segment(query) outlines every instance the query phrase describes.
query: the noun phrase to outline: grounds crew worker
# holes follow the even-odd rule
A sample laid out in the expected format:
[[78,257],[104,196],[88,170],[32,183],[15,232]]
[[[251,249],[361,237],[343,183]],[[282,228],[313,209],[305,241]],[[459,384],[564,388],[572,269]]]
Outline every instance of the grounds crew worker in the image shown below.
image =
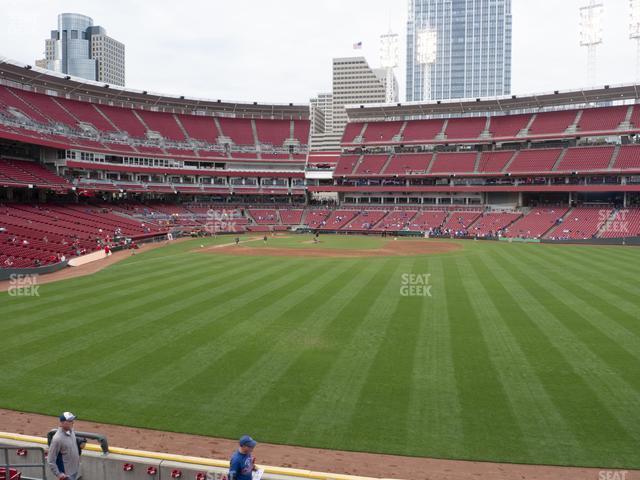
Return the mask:
[[60,425],[57,431],[52,438],[47,458],[47,462],[51,470],[57,479],[77,480],[78,476],[80,461],[80,452],[73,427],[76,416],[69,412],[65,412],[59,417]]

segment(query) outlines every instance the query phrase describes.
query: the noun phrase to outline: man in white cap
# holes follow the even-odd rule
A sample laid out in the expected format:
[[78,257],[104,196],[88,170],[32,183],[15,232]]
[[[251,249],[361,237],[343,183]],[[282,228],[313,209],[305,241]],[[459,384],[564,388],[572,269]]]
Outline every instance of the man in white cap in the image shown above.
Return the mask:
[[76,416],[69,412],[65,412],[59,416],[60,426],[51,441],[47,458],[47,462],[51,470],[57,479],[77,480],[78,476],[80,461],[80,454],[75,434],[73,427]]

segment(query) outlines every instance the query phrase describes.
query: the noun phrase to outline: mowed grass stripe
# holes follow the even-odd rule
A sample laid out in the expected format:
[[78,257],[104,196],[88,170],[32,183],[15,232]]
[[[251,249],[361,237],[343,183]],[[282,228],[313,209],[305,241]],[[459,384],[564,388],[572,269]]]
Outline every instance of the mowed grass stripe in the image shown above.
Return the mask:
[[[322,288],[351,266],[351,261],[341,265],[325,261],[304,263],[297,261],[290,266],[286,280],[278,289],[265,292],[258,291],[257,298],[247,302],[240,308],[228,310],[215,321],[216,336],[212,330],[208,336],[202,336],[200,341],[193,338],[194,343],[190,343],[188,338],[183,339],[189,345],[195,345],[200,351],[209,353],[197,367],[187,371],[181,371],[181,376],[170,385],[168,373],[153,380],[152,391],[166,391],[169,400],[173,399],[179,404],[184,395],[196,391],[196,398],[202,401],[203,410],[208,412],[211,405],[224,409],[226,405],[236,405],[239,392],[249,396],[251,377],[259,381],[258,371],[254,376],[253,368],[261,365],[269,369],[270,365],[260,358],[273,347],[274,343],[264,342],[263,338],[277,338],[294,328],[294,310],[318,289]],[[210,386],[198,393],[198,387],[205,384]],[[223,399],[230,390],[231,401]],[[185,366],[192,362],[185,356]],[[267,378],[272,378],[273,372],[269,372]],[[242,342],[233,342],[238,338],[242,338]],[[245,408],[250,408],[251,402]]]
[[[13,346],[18,346],[19,342],[26,340],[50,339],[52,335],[65,336],[69,330],[77,328],[80,324],[83,328],[88,329],[100,319],[117,321],[119,317],[109,317],[105,315],[113,309],[120,310],[124,304],[133,308],[137,302],[144,302],[152,285],[156,293],[170,291],[177,286],[181,288],[198,279],[198,275],[208,274],[214,282],[222,282],[232,271],[227,265],[213,266],[204,265],[196,266],[192,265],[181,270],[181,274],[168,274],[153,280],[141,276],[136,283],[128,287],[118,288],[112,291],[105,293],[98,290],[87,293],[84,299],[79,299],[77,303],[57,302],[57,305],[47,308],[39,308],[38,315],[22,313],[29,318],[31,323],[27,329],[22,325],[21,333],[13,336]],[[28,343],[23,343],[21,347],[26,347]],[[246,265],[237,269],[242,270]],[[112,325],[110,321],[106,326]],[[55,318],[55,322],[50,321]]]
[[[630,294],[609,283],[605,283],[589,277],[587,273],[588,269],[578,265],[570,268],[567,264],[567,268],[559,268],[554,276],[553,285],[566,290],[566,285],[570,285],[571,292],[585,304],[580,306],[581,310],[597,320],[595,326],[601,329],[606,334],[610,334],[615,341],[621,343],[630,353],[640,359],[640,313],[636,304],[629,300],[635,296],[640,300],[640,295]],[[581,279],[579,283],[574,281],[576,275]]]
[[[123,379],[117,377],[114,382],[107,381],[103,378],[101,382],[87,374],[93,369],[98,372],[108,372],[124,362],[130,365],[133,356],[144,356],[145,352],[138,347],[144,346],[150,350],[155,349],[158,341],[171,342],[172,338],[166,338],[168,332],[160,328],[154,333],[157,338],[151,339],[143,334],[135,337],[141,339],[134,343],[135,349],[126,340],[131,337],[129,332],[118,332],[122,337],[122,342],[117,343],[121,350],[111,349],[112,358],[109,362],[97,361],[90,365],[80,364],[76,361],[79,352],[75,351],[59,362],[61,371],[70,371],[69,375],[52,379],[50,375],[45,375],[41,378],[36,377],[33,386],[35,395],[45,387],[50,398],[49,409],[57,400],[61,406],[68,405],[72,399],[81,403],[91,402],[97,407],[92,411],[99,415],[103,409],[114,408],[112,403],[105,405],[101,399],[113,397],[123,389]],[[181,309],[190,308],[197,310],[202,304],[197,303],[189,307],[189,297],[184,291],[178,291],[163,305],[158,305],[159,311],[148,311],[141,317],[136,319],[136,323],[152,324],[160,319],[170,319],[175,312],[180,312],[180,308],[175,308],[176,303],[184,307]],[[261,283],[269,274],[278,279],[287,265],[277,265],[277,269],[266,270],[247,277],[243,281],[227,282],[226,287],[219,292],[220,298],[234,290],[246,291],[247,279]],[[81,352],[91,359],[92,348],[88,346]],[[172,322],[174,331],[181,331],[180,322]],[[162,364],[167,360],[165,355],[157,361]],[[97,419],[108,422],[114,420],[103,417]],[[76,390],[83,393],[74,396],[71,392]],[[74,375],[72,371],[75,367],[80,373]],[[251,269],[253,265],[247,264],[247,268]],[[95,385],[86,384],[92,380]],[[115,344],[110,342],[111,347]]]
[[[587,250],[583,247],[538,245],[536,251],[541,251],[553,255],[559,263],[566,264],[572,269],[579,265],[592,265],[593,269],[589,275],[597,278],[607,271],[613,274],[606,277],[608,281],[623,285],[633,285],[637,280],[637,266],[640,261],[640,249],[636,247],[627,247],[625,248],[617,247],[615,251],[610,248],[595,247]],[[619,249],[622,253],[617,256],[614,252]]]
[[[384,432],[386,442],[398,453],[416,453],[405,450],[407,435],[406,425],[409,408],[413,361],[420,321],[419,315],[421,299],[402,295],[400,290],[403,280],[411,281],[410,274],[424,273],[423,269],[417,265],[418,258],[411,258],[400,261],[380,299],[389,303],[389,318],[380,318],[378,329],[380,339],[375,349],[371,349],[372,358],[371,363],[362,373],[366,373],[353,413],[348,430],[351,444],[359,444],[366,450],[381,451],[379,432]],[[424,451],[425,446],[423,440],[419,442],[419,450]],[[371,422],[371,418],[376,418],[377,422]]]
[[[146,293],[128,294],[130,301],[117,303],[110,302],[108,297],[103,300],[112,306],[102,310],[100,315],[95,316],[88,322],[82,312],[72,318],[77,328],[67,325],[67,331],[54,333],[46,338],[40,340],[41,344],[31,345],[31,353],[20,358],[11,360],[13,372],[6,374],[11,378],[23,373],[21,367],[30,370],[45,367],[45,371],[54,362],[77,357],[77,352],[91,354],[96,351],[96,344],[101,344],[109,349],[109,355],[103,356],[99,367],[102,373],[114,364],[105,362],[112,360],[114,363],[135,354],[130,352],[122,357],[122,352],[129,349],[129,338],[140,338],[142,342],[149,342],[149,324],[159,324],[162,319],[171,318],[184,306],[197,306],[200,299],[203,304],[211,300],[211,295],[207,291],[194,295],[192,293],[205,277],[192,275],[189,280],[171,287],[171,295],[163,288],[156,290],[150,284],[146,284]],[[243,280],[236,283],[227,281],[220,295],[224,295],[228,291],[243,285]],[[73,360],[71,369],[89,373],[89,367]],[[268,272],[256,275],[256,280],[271,273],[278,276],[278,272]],[[137,309],[146,312],[140,316],[132,315]],[[94,328],[103,321],[110,321],[102,328]],[[228,278],[233,278],[238,272],[228,272]],[[251,270],[252,265],[245,265],[242,269]],[[162,335],[162,330],[156,330],[155,335]],[[141,336],[129,337],[136,332]],[[248,282],[253,278],[248,275]],[[222,283],[226,278],[219,278]]]
[[463,278],[464,285],[470,295],[470,299],[479,321],[483,335],[490,345],[492,362],[504,385],[509,385],[506,392],[531,456],[542,455],[552,459],[552,463],[560,463],[567,455],[576,453],[575,447],[589,451],[575,436],[565,417],[567,405],[555,404],[554,385],[547,382],[548,378],[539,374],[538,366],[549,360],[539,354],[554,355],[555,364],[565,370],[571,370],[559,354],[540,332],[529,322],[514,297],[509,294],[486,266],[487,259],[483,255],[469,259],[460,259],[460,266],[468,273]]
[[[191,261],[184,259],[180,262],[176,262],[170,270],[157,265],[143,268],[130,275],[110,274],[111,270],[116,268],[117,264],[111,266],[104,270],[89,276],[65,280],[40,286],[40,297],[25,297],[23,302],[11,302],[12,298],[8,294],[0,296],[0,302],[4,297],[7,314],[31,313],[30,308],[40,309],[63,300],[68,304],[85,301],[88,295],[100,292],[106,292],[110,293],[115,290],[123,289],[137,284],[142,280],[147,280],[152,273],[162,271],[169,275],[178,274],[192,267]],[[229,257],[221,260],[222,263],[241,265],[243,261]]]
[[297,312],[306,315],[308,319],[295,334],[300,340],[282,342],[281,348],[287,348],[294,361],[272,382],[268,391],[263,395],[261,404],[241,414],[240,429],[252,427],[257,432],[269,431],[274,422],[279,426],[276,441],[299,444],[308,444],[317,433],[310,428],[299,436],[295,435],[294,431],[299,419],[300,412],[316,397],[318,389],[334,363],[343,347],[342,342],[331,341],[334,330],[340,329],[343,341],[352,335],[359,323],[355,319],[347,321],[345,311],[350,308],[353,298],[364,294],[381,267],[375,262],[359,262],[353,271],[354,275],[341,275],[333,285],[314,294]]
[[405,441],[406,451],[415,448],[416,438],[422,438],[428,455],[439,458],[446,457],[463,458],[466,454],[464,447],[461,409],[459,397],[459,390],[454,371],[451,331],[449,323],[451,319],[447,307],[444,280],[443,260],[439,257],[430,257],[426,259],[420,259],[419,265],[425,263],[424,271],[419,273],[430,273],[431,297],[420,297],[420,304],[416,306],[419,328],[416,337],[417,344],[414,353],[406,425],[407,437]]
[[[325,375],[312,400],[301,413],[293,435],[296,439],[303,437],[310,431],[314,432],[323,445],[338,444],[343,449],[354,449],[354,442],[349,440],[349,426],[359,395],[375,354],[383,339],[380,327],[391,321],[390,315],[399,299],[399,295],[393,295],[389,299],[384,294],[391,289],[395,292],[397,285],[397,274],[401,266],[394,257],[381,262],[375,262],[378,270],[365,289],[354,295],[348,306],[342,311],[340,325],[331,337],[340,348],[330,370]],[[318,424],[317,418],[324,418],[322,423]],[[322,412],[332,412],[329,416]]]
[[[75,336],[84,331],[93,332],[96,325],[102,325],[98,322],[108,321],[103,327],[108,328],[128,317],[117,314],[125,307],[129,310],[137,308],[142,304],[149,306],[149,294],[153,293],[154,299],[163,298],[167,291],[171,291],[175,289],[184,290],[202,282],[202,275],[216,274],[221,271],[226,273],[207,278],[213,282],[222,284],[226,279],[231,278],[233,274],[223,265],[218,268],[206,265],[192,266],[184,269],[181,275],[164,275],[154,281],[142,278],[138,281],[136,286],[119,289],[107,295],[96,292],[91,294],[84,305],[67,305],[63,302],[59,308],[42,309],[42,315],[38,320],[39,328],[30,329],[14,336],[8,346],[14,348],[24,348],[35,349],[43,347],[55,340],[64,340],[73,329]],[[250,271],[250,266],[245,265],[238,271]],[[87,318],[87,309],[91,312],[100,312]]]
[[[578,393],[585,402],[583,410],[578,411],[578,404],[572,405],[581,419],[587,419],[598,411],[598,432],[594,431],[589,433],[598,437],[598,444],[603,448],[602,437],[611,438],[612,442],[607,445],[607,451],[614,458],[622,458],[626,448],[616,450],[612,445],[627,447],[637,442],[638,432],[629,425],[630,419],[636,419],[640,413],[637,407],[639,400],[634,390],[619,376],[619,372],[611,370],[602,359],[598,357],[564,324],[563,319],[567,315],[566,310],[556,307],[562,303],[560,299],[550,297],[548,292],[540,293],[541,287],[533,282],[527,272],[520,271],[515,265],[508,263],[508,269],[502,267],[503,263],[496,257],[488,266],[505,290],[518,300],[520,307],[530,320],[536,324],[556,350],[560,352],[565,362],[570,365],[571,371],[553,368],[552,373],[556,382],[575,382],[573,374],[577,374],[587,388],[581,388]],[[594,465],[592,457],[585,457],[586,465]],[[562,398],[573,399],[574,395],[569,395],[565,393]],[[579,435],[579,429],[574,434]]]
[[[180,343],[189,344],[192,348],[203,339],[202,333],[209,330],[219,312],[234,312],[250,303],[277,293],[279,289],[292,287],[297,278],[284,275],[288,269],[286,264],[272,262],[270,267],[264,267],[246,274],[237,273],[231,280],[226,282],[224,288],[209,290],[198,289],[201,293],[191,296],[192,302],[180,302],[177,310],[167,315],[163,309],[158,311],[156,316],[162,321],[162,327],[150,335],[137,336],[140,340],[133,345],[135,354],[124,351],[113,352],[108,360],[109,368],[104,371],[99,370],[100,366],[96,364],[94,372],[89,369],[86,374],[95,383],[122,383],[128,385],[125,389],[120,388],[114,398],[127,397],[131,390],[142,389],[150,399],[155,393],[160,394],[166,393],[166,389],[157,382],[150,382],[150,377],[168,365],[161,360],[169,355],[172,359],[173,373],[164,369],[164,375],[159,379],[170,383],[175,382],[178,359],[174,354],[178,352],[188,357],[190,352],[189,348],[179,348]],[[174,322],[175,315],[183,320]]]
[[[87,289],[93,288],[94,280],[100,279],[106,286],[127,281],[129,273],[121,271],[130,263],[130,259],[125,259],[93,274],[80,277],[72,278],[42,285],[40,288],[45,290],[53,296],[62,294],[66,297],[71,298]],[[134,274],[137,278],[156,274],[160,268],[164,268],[168,269],[184,265],[184,260],[190,256],[189,254],[180,254],[176,256],[169,256],[161,262],[156,263],[156,259],[150,258],[154,251],[144,252],[135,257],[142,260],[134,262],[136,265]],[[227,258],[226,260],[233,261],[233,259]]]
[[[244,344],[235,351],[229,352],[208,367],[212,374],[217,370],[225,370],[231,373],[226,381],[218,382],[218,388],[211,392],[206,405],[223,415],[235,415],[240,417],[238,430],[228,433],[233,437],[241,433],[241,429],[251,427],[252,431],[257,431],[254,423],[258,418],[263,422],[268,418],[279,418],[287,413],[295,414],[292,410],[282,411],[282,392],[277,392],[278,399],[274,404],[264,398],[273,392],[272,388],[287,372],[307,346],[312,347],[326,326],[332,319],[330,302],[336,301],[332,294],[337,294],[340,288],[353,278],[353,274],[367,278],[369,268],[361,262],[344,261],[331,267],[327,274],[315,277],[289,297],[289,302],[282,305],[286,308],[264,312],[266,318],[275,317],[268,324],[264,332],[252,332],[252,323],[245,327],[246,332]],[[236,365],[236,359],[243,354],[248,358],[240,365]],[[272,343],[262,341],[263,334],[274,339]],[[329,311],[320,313],[318,309],[320,305],[328,307]],[[305,310],[308,314],[301,318],[297,313]],[[294,390],[291,395],[296,396],[300,393]],[[313,375],[313,371],[309,371],[306,375]],[[238,402],[239,395],[243,401]],[[287,378],[291,383],[292,377]]]
[[[507,458],[526,454],[527,448],[521,431],[505,391],[510,385],[503,385],[496,370],[490,360],[489,348],[482,334],[478,319],[470,302],[469,293],[463,286],[461,268],[457,259],[447,258],[444,271],[444,278],[453,355],[454,373],[458,387],[464,437],[463,442],[468,458],[496,460],[495,451],[496,447]],[[493,431],[501,431],[499,436],[494,435]]]
[[[627,257],[627,264],[614,265],[611,259],[597,255],[586,255],[572,249],[565,253],[548,245],[540,245],[534,250],[530,250],[525,252],[534,258],[541,271],[548,269],[554,271],[564,266],[568,267],[568,271],[577,271],[584,272],[584,276],[579,277],[581,282],[586,280],[597,281],[605,277],[607,282],[598,282],[599,287],[609,287],[612,294],[618,295],[622,299],[632,299],[640,302],[640,292],[633,286],[640,270],[636,264],[632,262],[633,256]],[[640,262],[640,256],[636,259]]]
[[[559,307],[565,306],[561,314],[564,322],[589,348],[615,371],[619,373],[640,393],[640,377],[633,374],[632,370],[640,369],[640,339],[622,326],[611,317],[612,311],[607,312],[605,307],[592,307],[593,300],[598,298],[597,288],[590,292],[585,290],[577,283],[572,284],[569,289],[564,287],[560,281],[564,276],[565,268],[551,276],[547,275],[543,276],[532,270],[529,274],[531,281],[561,301]],[[525,263],[508,252],[502,251],[498,253],[520,267],[524,267]]]
[[[565,459],[583,457],[583,465],[595,466],[612,465],[623,465],[626,452],[619,447],[633,442],[624,430],[621,418],[610,411],[617,409],[615,399],[602,394],[603,387],[591,372],[601,372],[607,376],[613,375],[600,360],[587,355],[585,360],[581,348],[572,346],[581,343],[562,327],[554,328],[554,323],[559,321],[552,307],[560,300],[546,301],[543,305],[531,293],[535,288],[527,274],[520,272],[509,262],[491,257],[483,260],[483,276],[493,287],[492,292],[496,297],[503,290],[518,298],[518,302],[509,307],[514,311],[513,320],[524,318],[513,331],[521,336],[521,344],[537,370],[558,409],[570,425],[574,435],[579,441],[579,445],[567,445],[563,455],[562,444],[556,445],[556,452],[540,452],[540,457],[549,458],[553,463],[557,453],[561,456],[559,464],[572,464]],[[509,265],[508,271],[501,265]],[[609,440],[615,438],[615,443]]]
[[[557,268],[556,276],[564,279],[563,284],[568,285],[575,291],[579,298],[598,310],[604,315],[611,318],[618,323],[618,328],[622,328],[626,334],[634,336],[640,341],[640,312],[637,305],[640,300],[640,294],[637,289],[637,285],[626,282],[601,281],[601,276],[595,277],[591,269],[581,263],[569,263],[564,261],[556,265],[559,267],[563,266],[567,268]],[[554,257],[546,257],[546,252],[538,252],[533,261],[540,266],[540,261]],[[576,274],[580,279],[580,283],[575,282]],[[587,291],[582,285],[590,287]]]

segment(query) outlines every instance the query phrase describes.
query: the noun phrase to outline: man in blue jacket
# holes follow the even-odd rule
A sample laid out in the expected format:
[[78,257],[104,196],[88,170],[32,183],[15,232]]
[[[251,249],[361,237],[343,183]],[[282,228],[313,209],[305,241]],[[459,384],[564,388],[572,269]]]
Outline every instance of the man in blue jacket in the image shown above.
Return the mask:
[[255,459],[252,454],[257,442],[248,435],[243,435],[239,441],[239,447],[233,454],[230,460],[230,466],[228,478],[230,480],[252,480],[252,472],[256,469],[255,464]]

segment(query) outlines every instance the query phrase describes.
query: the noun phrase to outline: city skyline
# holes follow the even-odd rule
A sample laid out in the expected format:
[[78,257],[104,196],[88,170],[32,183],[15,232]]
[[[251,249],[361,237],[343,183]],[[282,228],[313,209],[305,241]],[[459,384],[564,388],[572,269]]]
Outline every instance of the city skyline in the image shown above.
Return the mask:
[[[187,8],[177,10],[164,0],[157,1],[152,9],[118,0],[107,5],[93,1],[62,1],[9,0],[7,7],[7,27],[0,33],[1,55],[29,64],[43,55],[43,38],[51,28],[51,19],[62,11],[77,11],[97,19],[109,28],[109,34],[127,45],[127,86],[136,89],[195,97],[245,101],[306,103],[319,92],[330,91],[332,57],[363,55],[374,68],[379,65],[379,36],[391,30],[401,35],[401,52],[404,46],[407,0],[354,0],[347,2],[328,0],[310,16],[307,6],[291,0],[281,0],[277,5],[248,1],[238,4],[225,3],[212,6],[207,2],[190,1]],[[526,2],[522,0],[513,0],[514,39],[513,44],[512,93],[521,94],[586,87],[586,53],[579,45],[579,9],[586,1],[580,0]],[[604,43],[599,49],[597,84],[629,83],[635,81],[635,43],[628,39],[628,2],[605,2]],[[404,57],[396,72],[401,86],[401,101],[405,101],[404,92],[406,63]],[[353,43],[363,41],[362,50],[353,50]],[[129,15],[117,14],[125,9]]]

